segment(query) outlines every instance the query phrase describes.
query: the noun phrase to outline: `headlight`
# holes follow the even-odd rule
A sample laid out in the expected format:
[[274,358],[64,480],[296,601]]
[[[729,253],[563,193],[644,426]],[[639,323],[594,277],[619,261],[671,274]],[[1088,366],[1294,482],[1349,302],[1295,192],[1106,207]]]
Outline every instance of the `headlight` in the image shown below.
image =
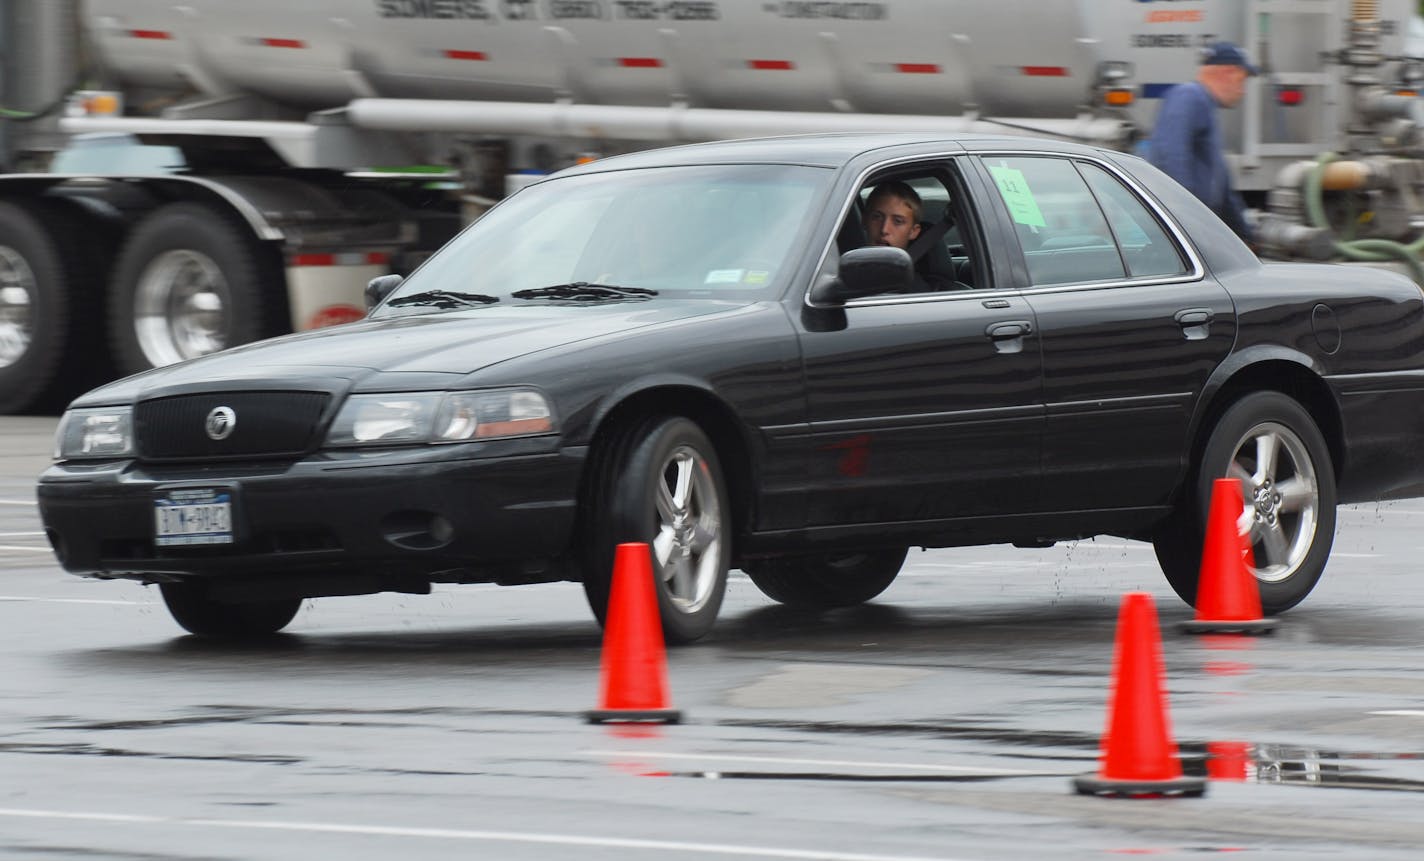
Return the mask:
[[458,442],[549,433],[555,429],[554,417],[548,402],[542,394],[529,388],[472,392],[354,395],[348,398],[329,431],[326,442],[331,446],[369,446]]
[[54,457],[59,460],[82,458],[115,458],[128,457],[134,455],[134,443],[132,429],[132,407],[117,407],[75,409],[65,412],[57,429]]

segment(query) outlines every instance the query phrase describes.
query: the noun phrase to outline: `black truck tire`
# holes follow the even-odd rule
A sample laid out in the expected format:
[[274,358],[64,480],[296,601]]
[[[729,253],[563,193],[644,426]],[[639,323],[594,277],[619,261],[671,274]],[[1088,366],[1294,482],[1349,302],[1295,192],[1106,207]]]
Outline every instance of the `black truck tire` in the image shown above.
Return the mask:
[[86,382],[97,382],[109,359],[99,336],[102,308],[86,306],[82,295],[90,287],[91,257],[77,252],[72,246],[70,226],[60,206],[36,199],[23,204],[0,201],[0,414],[61,410]]
[[111,341],[121,373],[135,373],[285,332],[286,302],[283,281],[256,238],[236,217],[204,204],[180,202],[158,208],[135,227],[120,253],[111,290],[109,327]]

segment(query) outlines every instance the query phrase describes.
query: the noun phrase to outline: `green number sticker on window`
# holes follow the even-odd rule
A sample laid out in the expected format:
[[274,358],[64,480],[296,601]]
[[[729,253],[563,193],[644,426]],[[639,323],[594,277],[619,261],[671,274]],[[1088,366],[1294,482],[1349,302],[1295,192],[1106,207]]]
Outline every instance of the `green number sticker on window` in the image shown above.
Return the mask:
[[1035,227],[1046,227],[1046,223],[1029,187],[1028,183],[1021,170],[1000,166],[989,166],[990,171],[1007,206],[1013,219],[1017,223]]

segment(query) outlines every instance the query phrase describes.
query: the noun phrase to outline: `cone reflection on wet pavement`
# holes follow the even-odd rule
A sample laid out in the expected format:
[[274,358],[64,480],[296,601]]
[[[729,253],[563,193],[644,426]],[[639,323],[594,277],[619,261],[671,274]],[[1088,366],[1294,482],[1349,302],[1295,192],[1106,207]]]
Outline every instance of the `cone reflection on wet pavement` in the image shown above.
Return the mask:
[[624,543],[616,548],[613,576],[606,615],[601,665],[601,688],[598,708],[587,712],[586,717],[591,723],[624,722],[678,723],[682,717],[680,711],[670,708],[664,643],[649,546],[644,543]]
[[1180,624],[1182,630],[1191,633],[1227,632],[1268,633],[1275,628],[1278,620],[1263,618],[1259,586],[1251,570],[1252,558],[1250,543],[1239,527],[1244,505],[1240,480],[1227,478],[1214,480],[1198,584],[1195,619]]
[[1108,727],[1102,742],[1101,766],[1096,774],[1079,776],[1072,781],[1078,793],[1113,796],[1202,795],[1205,790],[1205,779],[1184,776],[1170,729],[1167,700],[1163,684],[1165,674],[1156,610],[1150,593],[1125,593],[1121,604],[1114,652],[1112,690],[1110,697]]

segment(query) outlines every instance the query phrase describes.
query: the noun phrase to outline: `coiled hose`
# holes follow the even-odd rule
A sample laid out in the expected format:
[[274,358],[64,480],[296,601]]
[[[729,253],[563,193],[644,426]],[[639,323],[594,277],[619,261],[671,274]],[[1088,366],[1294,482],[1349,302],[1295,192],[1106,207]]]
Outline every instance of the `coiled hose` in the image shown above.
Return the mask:
[[[1385,262],[1397,260],[1407,265],[1415,282],[1424,285],[1424,265],[1420,261],[1420,254],[1424,252],[1424,235],[1407,244],[1383,238],[1352,239],[1354,223],[1352,218],[1347,228],[1347,235],[1334,241],[1334,250],[1341,256],[1350,260],[1369,262]],[[1327,165],[1338,159],[1338,154],[1326,152],[1320,155],[1306,179],[1305,196],[1307,211],[1313,227],[1331,229],[1324,210],[1323,195],[1323,178]]]

